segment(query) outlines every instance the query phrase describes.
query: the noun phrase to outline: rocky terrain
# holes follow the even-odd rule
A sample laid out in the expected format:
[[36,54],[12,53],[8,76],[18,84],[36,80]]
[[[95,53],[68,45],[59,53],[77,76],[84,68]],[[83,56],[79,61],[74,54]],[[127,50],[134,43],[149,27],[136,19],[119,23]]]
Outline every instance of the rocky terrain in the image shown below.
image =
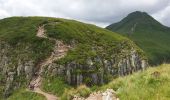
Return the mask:
[[13,17],[0,20],[0,73],[1,97],[6,98],[10,96],[17,89],[24,87],[28,87],[33,86],[34,92],[36,92],[44,95],[48,98],[41,89],[41,85],[45,77],[54,77],[54,79],[58,77],[62,77],[67,84],[71,86],[78,86],[82,84],[86,84],[88,86],[97,85],[101,85],[108,82],[115,77],[128,75],[139,70],[143,70],[147,68],[147,59],[142,51],[130,40],[124,37],[110,31],[91,25],[71,20],[59,19],[55,18],[37,17]]
[[90,95],[90,96],[86,98],[75,96],[74,96],[73,100],[119,100],[119,99],[116,95],[115,91],[111,89],[107,89],[107,90],[103,92],[101,91],[95,92],[91,94]]

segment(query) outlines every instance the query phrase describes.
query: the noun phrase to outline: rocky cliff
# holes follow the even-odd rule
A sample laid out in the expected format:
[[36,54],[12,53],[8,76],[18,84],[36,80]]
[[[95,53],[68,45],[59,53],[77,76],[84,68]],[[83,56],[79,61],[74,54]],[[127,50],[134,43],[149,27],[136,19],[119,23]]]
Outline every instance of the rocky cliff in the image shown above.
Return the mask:
[[101,28],[91,25],[71,20],[59,19],[54,18],[36,17],[13,17],[0,20],[0,84],[0,88],[1,96],[9,96],[15,89],[28,86],[32,80],[39,76],[44,77],[48,76],[49,77],[60,77],[64,78],[67,83],[71,85],[75,85],[86,84],[90,86],[99,84],[98,85],[106,83],[114,77],[122,76],[127,75],[139,70],[144,70],[147,66],[147,60],[142,52],[133,42],[128,39],[117,34]]
[[[125,42],[119,43],[115,48],[111,50],[110,54],[108,54],[108,51],[101,47],[93,47],[90,52],[94,52],[98,53],[94,55],[90,57],[90,56],[85,59],[84,58],[82,62],[80,62],[75,59],[71,60],[66,60],[70,53],[64,58],[57,61],[48,65],[49,66],[44,67],[45,69],[43,72],[48,75],[54,76],[52,75],[59,76],[64,76],[68,83],[74,85],[79,85],[85,83],[89,85],[93,85],[98,84],[98,85],[103,84],[107,82],[113,78],[110,77],[116,76],[114,77],[120,76],[124,76],[132,73],[139,70],[143,70],[146,68],[147,64],[147,60],[143,59],[140,55],[137,50],[136,50],[129,44],[128,44],[126,40]],[[98,52],[99,49],[102,49],[102,52]],[[64,62],[65,60],[67,61],[65,62]],[[126,48],[129,47],[128,49]]]

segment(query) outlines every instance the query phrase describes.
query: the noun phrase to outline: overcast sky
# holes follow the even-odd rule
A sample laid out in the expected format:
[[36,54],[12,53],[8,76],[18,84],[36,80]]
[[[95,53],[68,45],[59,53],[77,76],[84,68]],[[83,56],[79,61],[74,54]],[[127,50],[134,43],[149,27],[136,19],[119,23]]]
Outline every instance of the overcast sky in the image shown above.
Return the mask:
[[119,21],[130,13],[134,11],[143,11],[148,13],[163,24],[169,26],[170,26],[170,0],[0,0],[0,18],[3,18],[13,16],[43,16],[60,17],[79,20],[85,22],[92,23],[103,27],[115,22]]

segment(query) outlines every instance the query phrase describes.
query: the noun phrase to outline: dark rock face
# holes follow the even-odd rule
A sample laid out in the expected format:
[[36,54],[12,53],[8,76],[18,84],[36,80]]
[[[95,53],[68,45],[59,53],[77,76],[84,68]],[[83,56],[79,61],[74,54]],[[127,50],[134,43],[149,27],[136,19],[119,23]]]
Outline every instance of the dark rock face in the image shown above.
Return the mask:
[[[113,77],[123,76],[128,75],[139,70],[144,70],[147,66],[147,60],[143,58],[141,54],[132,46],[127,49],[124,45],[128,46],[127,45],[123,43],[118,50],[111,54],[107,54],[108,53],[106,52],[102,52],[97,55],[93,57],[88,57],[83,64],[79,63],[75,60],[68,62],[64,64],[61,64],[54,62],[48,65],[41,69],[42,76],[43,75],[53,76],[57,77],[59,76],[64,77],[68,84],[73,85],[87,84],[88,85],[98,85],[106,83]],[[13,49],[13,48],[6,44],[1,43],[0,50],[0,70],[1,76],[5,76],[1,82],[5,83],[4,88],[4,92],[5,96],[7,96],[11,94],[14,88],[19,88],[23,82],[26,86],[33,77],[37,69],[37,66],[35,65],[35,61],[24,56],[19,55],[13,56],[12,57],[10,53]],[[28,47],[27,49],[26,47],[25,53],[31,52]],[[96,51],[95,47],[91,49]],[[106,54],[104,57],[102,54]],[[16,59],[14,63],[14,58]]]
[[145,59],[132,47],[129,49],[125,49],[123,46],[122,49],[120,49],[119,53],[108,55],[106,56],[110,56],[107,58],[100,55],[90,58],[90,57],[86,59],[86,63],[82,64],[78,63],[75,61],[68,62],[64,64],[60,65],[62,64],[53,63],[45,68],[49,70],[44,71],[46,74],[54,76],[60,76],[64,77],[67,82],[72,85],[79,85],[84,83],[88,85],[90,85],[103,84],[107,82],[114,76],[116,76],[115,77],[128,75],[139,70],[144,70],[147,66],[147,60]]
[[14,88],[17,88],[21,86],[21,81],[25,83],[26,85],[32,77],[33,76],[34,64],[32,60],[33,59],[27,59],[27,57],[23,58],[23,57],[20,56],[22,55],[13,55],[13,52],[10,51],[13,51],[13,47],[10,46],[6,43],[1,43],[0,46],[0,74],[1,72],[0,76],[3,76],[3,78],[0,83],[1,85],[1,83],[5,83],[4,86],[5,87],[4,90],[4,95],[7,96],[11,94]]
[[15,90],[21,87],[25,87],[31,85],[31,83],[35,83],[39,78],[40,82],[46,75],[56,77],[60,76],[64,78],[67,83],[71,85],[75,85],[86,84],[90,86],[103,84],[109,81],[114,77],[122,76],[130,74],[136,71],[145,69],[147,65],[147,61],[140,50],[136,47],[134,43],[128,39],[119,35],[92,25],[70,20],[50,18],[37,18],[39,17],[19,18],[15,17],[13,18],[8,18],[1,21],[0,30],[0,49],[0,98],[3,94],[7,97]]

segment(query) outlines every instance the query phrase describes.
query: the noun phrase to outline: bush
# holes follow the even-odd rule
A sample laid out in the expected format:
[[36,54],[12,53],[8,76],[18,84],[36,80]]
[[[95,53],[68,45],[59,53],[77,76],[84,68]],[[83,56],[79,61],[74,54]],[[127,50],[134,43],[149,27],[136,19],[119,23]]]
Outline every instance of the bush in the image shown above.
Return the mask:
[[82,97],[87,97],[91,92],[90,88],[86,87],[88,86],[82,85],[77,88],[77,93]]
[[68,85],[67,85],[63,79],[64,78],[58,77],[47,77],[43,80],[42,84],[42,88],[44,91],[51,92],[56,95],[59,96],[61,96],[65,91],[65,89],[68,89],[72,87]]
[[61,97],[61,100],[68,100],[72,99],[74,95],[80,96],[83,97],[88,97],[89,96],[91,92],[90,87],[89,89],[86,85],[82,85],[76,88],[69,89],[69,91],[67,88]]

